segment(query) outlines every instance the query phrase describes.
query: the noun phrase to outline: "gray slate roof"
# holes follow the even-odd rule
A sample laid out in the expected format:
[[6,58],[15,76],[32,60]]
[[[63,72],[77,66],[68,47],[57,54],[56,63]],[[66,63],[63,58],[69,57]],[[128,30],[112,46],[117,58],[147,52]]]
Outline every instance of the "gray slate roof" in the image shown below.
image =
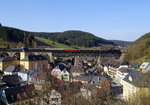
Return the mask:
[[106,77],[98,76],[87,76],[82,75],[74,77],[74,79],[81,80],[81,81],[85,81],[90,84],[92,84],[98,86],[102,86],[103,82],[108,79],[104,78]]
[[91,77],[89,76],[82,75],[74,77],[74,79],[81,80],[82,81],[86,81],[88,84],[91,80]]
[[117,70],[120,71],[122,73],[128,73],[132,70],[131,69],[123,67],[122,67],[119,69]]
[[110,58],[103,58],[102,61],[102,65],[105,66],[110,66],[116,68],[117,68],[121,65],[121,61],[116,59]]
[[104,77],[100,76],[93,76],[91,82],[93,84],[97,86],[102,86],[102,84],[106,81],[108,80]]
[[21,70],[15,66],[8,66],[5,70],[5,72],[19,72]]
[[28,74],[28,75],[32,76],[37,73],[36,71],[32,70],[21,70],[20,73]]
[[1,57],[0,60],[0,62],[8,62],[9,60],[9,62],[14,60],[14,58],[10,57]]
[[137,87],[146,87],[150,88],[150,73],[149,72],[145,73],[141,73],[143,72],[133,70],[133,71],[130,72],[123,80]]
[[23,83],[23,81],[20,76],[16,75],[7,75],[3,76],[3,81],[6,82],[10,87],[10,85],[13,86],[17,86],[21,84],[22,81]]
[[78,66],[72,66],[70,71],[73,72],[80,73],[84,73],[84,71],[82,67],[83,66],[76,65]]

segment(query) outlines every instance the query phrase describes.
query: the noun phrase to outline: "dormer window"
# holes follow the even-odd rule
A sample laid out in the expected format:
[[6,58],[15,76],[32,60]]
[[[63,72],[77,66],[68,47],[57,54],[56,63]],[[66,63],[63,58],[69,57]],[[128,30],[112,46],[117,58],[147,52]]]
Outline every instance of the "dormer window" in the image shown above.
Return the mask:
[[129,81],[133,81],[133,77],[131,76],[129,76]]

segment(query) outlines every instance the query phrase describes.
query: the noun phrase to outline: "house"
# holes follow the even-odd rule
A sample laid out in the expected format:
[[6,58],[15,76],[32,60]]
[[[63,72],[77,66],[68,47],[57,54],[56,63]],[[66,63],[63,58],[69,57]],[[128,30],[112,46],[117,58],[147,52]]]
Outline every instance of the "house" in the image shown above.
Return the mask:
[[83,70],[82,66],[76,65],[77,66],[72,66],[71,70],[70,70],[72,78],[80,75],[84,74],[84,70]]
[[129,62],[125,61],[121,62],[121,61],[117,59],[113,59],[112,57],[112,59],[108,58],[103,59],[104,63],[102,65],[104,66],[103,70],[104,68],[104,72],[112,77],[115,77],[116,73],[117,73],[118,69],[124,67],[124,68],[128,68],[129,64]]
[[94,85],[95,87],[101,89],[104,84],[106,83],[109,89],[110,87],[110,83],[108,79],[102,76],[92,76],[92,78],[90,82],[89,83]]
[[27,51],[24,51],[20,52],[20,67],[23,69],[35,70],[37,72],[45,70],[48,68],[48,61],[44,56],[40,55],[31,55],[26,52]]
[[5,69],[4,74],[7,75],[17,75],[20,70],[18,67],[14,66],[9,66]]
[[[98,65],[97,64],[91,68],[87,69],[85,73],[87,75],[99,75],[98,69],[97,70]],[[100,67],[98,68],[100,69],[102,68]]]
[[[61,105],[61,94],[57,91],[54,89],[50,90],[45,94],[45,95],[43,100],[40,105]],[[45,101],[44,102],[44,100],[45,100]]]
[[125,77],[131,70],[131,69],[124,67],[122,67],[118,69],[116,75],[115,76],[117,81],[121,84],[122,84],[122,81]]
[[103,83],[107,83],[107,84],[109,87],[110,89],[110,84],[108,79],[102,76],[93,76],[79,75],[81,76],[77,76],[73,78],[73,82],[78,82],[90,84],[96,87],[96,88],[100,88],[98,89],[102,88],[103,84]]
[[78,98],[80,96],[81,96],[89,101],[91,101],[94,96],[96,96],[97,92],[97,90],[95,86],[88,84],[84,83],[86,84],[82,84],[82,88],[81,86],[80,91],[81,92],[77,93]]
[[120,66],[120,62],[121,63],[119,60],[115,60],[111,62],[108,67],[109,71],[108,69],[108,75],[112,76],[110,77],[115,77],[117,70]]
[[106,57],[102,58],[102,62],[101,60],[102,63],[101,64],[103,67],[104,72],[108,75],[109,75],[109,66],[114,60],[114,59],[109,57]]
[[20,76],[21,77],[23,81],[27,81],[27,82],[31,81],[31,80],[33,77],[34,76],[38,75],[36,74],[38,73],[32,70],[28,70],[24,69],[26,70],[22,70],[18,72],[18,76]]
[[40,105],[38,104],[43,105],[61,105],[61,94],[57,91],[53,89],[48,91],[49,92],[45,93],[45,96],[43,93],[43,99],[41,99],[41,95],[39,98],[39,95],[33,84],[27,84],[29,85],[21,86],[7,88],[2,91],[0,89],[0,103],[3,103],[1,104],[0,105]]
[[140,70],[145,71],[145,72],[150,71],[150,63],[148,62],[143,62],[141,66],[139,68]]
[[61,79],[61,69],[60,71],[59,67],[56,66],[51,72],[51,76],[52,75],[57,78],[60,79]]
[[58,82],[54,83],[53,87],[51,87],[60,93],[62,98],[61,97],[62,101],[61,100],[62,104],[63,105],[67,105],[68,103],[67,99],[68,101],[68,97],[69,99],[74,98],[75,98],[76,94],[80,92],[80,89],[82,85],[82,83],[78,82],[60,82],[56,81]]
[[7,75],[3,76],[3,79],[1,79],[5,82],[8,87],[13,87],[17,86],[26,85],[26,81],[25,83],[20,76],[16,75]]
[[124,78],[122,82],[123,88],[123,95],[124,99],[128,99],[132,97],[137,94],[138,94],[139,91],[145,91],[149,93],[150,89],[150,73],[143,73],[139,71],[133,70],[127,75],[126,76],[125,78]]
[[69,72],[65,69],[63,70],[62,70],[60,74],[61,76],[61,80],[68,81],[70,80],[70,76]]
[[10,57],[1,57],[0,60],[0,70],[3,71],[8,67],[8,66],[13,65],[14,58]]
[[72,78],[72,82],[78,82],[85,83],[89,83],[91,80],[91,76],[81,75],[77,76]]
[[8,105],[8,103],[5,92],[4,90],[0,90],[0,105]]
[[104,72],[107,74],[109,74],[109,70],[108,66],[105,65],[103,68]]
[[41,90],[43,87],[47,79],[47,73],[45,72],[39,73],[39,72],[35,75],[30,79],[29,78],[29,83],[32,84],[34,84],[35,89],[37,90]]
[[5,92],[5,93],[7,100],[8,104],[6,105],[38,105],[39,100],[38,95],[33,85],[29,84],[31,85],[21,86],[20,86],[8,88],[4,90]]

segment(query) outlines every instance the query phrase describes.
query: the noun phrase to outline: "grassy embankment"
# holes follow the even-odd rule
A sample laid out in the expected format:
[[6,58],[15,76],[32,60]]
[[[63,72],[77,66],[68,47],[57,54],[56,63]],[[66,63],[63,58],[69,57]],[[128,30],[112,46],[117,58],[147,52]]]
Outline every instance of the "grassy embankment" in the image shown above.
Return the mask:
[[74,49],[74,47],[69,46],[55,42],[52,41],[44,38],[39,37],[35,37],[36,39],[49,45],[50,45],[54,48],[61,48],[70,49]]

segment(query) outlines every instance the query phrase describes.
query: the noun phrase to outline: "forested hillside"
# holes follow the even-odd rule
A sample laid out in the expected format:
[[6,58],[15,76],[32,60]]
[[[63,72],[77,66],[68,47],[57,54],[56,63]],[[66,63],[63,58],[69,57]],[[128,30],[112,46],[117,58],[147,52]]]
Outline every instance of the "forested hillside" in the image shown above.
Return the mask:
[[128,50],[126,51],[128,51],[125,57],[126,60],[131,61],[138,63],[140,63],[144,61],[150,61],[150,33],[147,33],[141,37],[134,42],[134,43],[129,46],[128,45]]
[[[0,26],[0,37],[1,43],[0,41],[1,45],[3,44],[10,47],[13,47],[23,42],[25,40],[27,46],[32,46],[33,42],[34,44],[35,39],[33,35],[29,35],[31,34],[28,32],[13,28],[8,27]],[[14,46],[12,46],[12,42],[13,44]]]
[[[22,46],[22,42],[25,40],[26,45],[29,47],[35,47],[39,45],[42,46],[42,44],[46,47],[53,47],[60,48],[60,46],[62,46],[66,48],[70,48],[85,47],[87,48],[92,47],[97,47],[105,45],[113,46],[114,44],[112,41],[106,40],[102,38],[96,36],[90,33],[81,31],[73,31],[57,32],[53,33],[39,32],[32,32],[24,31],[22,30],[9,27],[1,26],[0,24],[0,47],[20,47]],[[48,43],[47,38],[49,41],[49,43]],[[35,38],[35,37],[39,37],[39,38]],[[42,38],[44,38],[44,39],[39,39]]]
[[88,47],[95,47],[100,46],[104,44],[105,45],[113,45],[115,44],[111,41],[110,41],[97,37],[94,35],[90,33],[81,31],[64,31],[66,32],[58,33],[43,33],[42,35],[42,33],[37,36],[43,37],[47,39],[49,39],[56,42],[68,45],[69,46],[73,46]]
[[116,45],[125,47],[132,43],[132,42],[127,41],[115,40],[110,40]]

